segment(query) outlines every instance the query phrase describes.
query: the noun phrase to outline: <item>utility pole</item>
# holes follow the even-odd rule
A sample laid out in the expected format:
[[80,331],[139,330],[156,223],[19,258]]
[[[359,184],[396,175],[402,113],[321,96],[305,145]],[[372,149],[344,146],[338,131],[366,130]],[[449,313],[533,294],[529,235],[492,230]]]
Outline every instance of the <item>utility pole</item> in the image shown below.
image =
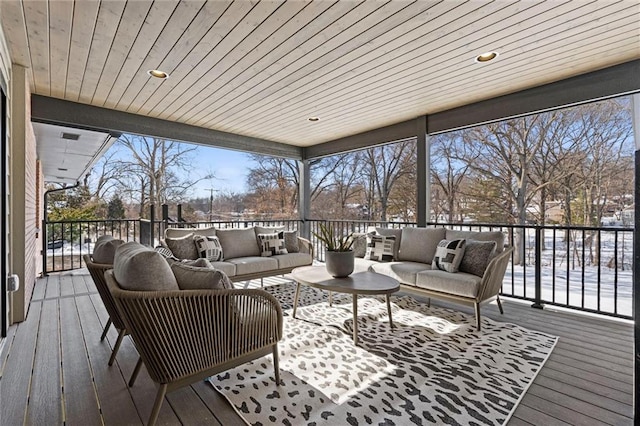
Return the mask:
[[209,188],[210,192],[210,203],[209,218],[209,222],[212,222],[213,220],[213,192],[215,192],[219,191],[213,188]]
[[212,222],[212,218],[213,202],[213,193],[214,189],[212,188],[210,188],[210,203],[209,218],[209,222]]

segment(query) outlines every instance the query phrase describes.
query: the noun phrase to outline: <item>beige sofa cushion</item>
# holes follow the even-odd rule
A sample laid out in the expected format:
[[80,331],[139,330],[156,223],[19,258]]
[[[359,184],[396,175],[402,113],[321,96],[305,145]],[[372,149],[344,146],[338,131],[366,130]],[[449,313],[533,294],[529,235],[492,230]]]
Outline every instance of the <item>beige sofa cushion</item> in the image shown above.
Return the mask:
[[260,273],[267,271],[278,269],[278,261],[273,257],[257,257],[253,256],[251,257],[245,257],[232,259],[228,259],[227,261],[234,264],[236,268],[236,276],[249,274]]
[[403,260],[431,264],[436,251],[438,243],[445,238],[445,228],[416,228],[408,227],[402,229],[402,238],[400,244],[400,248],[398,260]]
[[383,274],[393,278],[402,283],[414,285],[416,284],[416,275],[420,272],[429,269],[430,265],[422,263],[405,261],[401,262],[375,263],[368,268],[374,272]]
[[222,244],[224,257],[227,260],[241,257],[260,256],[261,252],[257,240],[256,234],[253,227],[248,227],[250,228],[217,230],[216,234]]
[[171,265],[171,269],[181,290],[217,289],[232,289],[233,285],[225,273],[219,270],[207,267],[199,267],[187,265],[183,263],[176,262]]
[[368,260],[363,258],[356,257],[354,260],[354,269],[353,273],[359,272],[370,271],[371,271],[370,267],[375,264],[379,264],[378,263],[377,261]]
[[189,234],[195,234],[205,236],[216,236],[216,229],[211,227],[206,228],[167,228],[165,231],[165,238],[180,238],[185,236]]
[[193,238],[194,236],[193,231],[184,236],[177,238],[165,238],[165,243],[175,257],[179,259],[188,259],[193,260],[199,258],[199,254],[195,243]]
[[416,286],[420,288],[461,296],[473,298],[477,296],[479,285],[481,281],[480,277],[471,274],[460,272],[454,274],[440,270],[430,270],[417,273]]
[[115,239],[109,236],[110,238],[101,237],[102,239],[95,244],[92,256],[94,262],[101,264],[113,264],[116,249],[121,245],[124,244],[124,241],[119,239]]
[[179,286],[169,265],[163,256],[154,250],[144,246],[136,242],[130,242],[120,245],[116,250],[114,261],[114,276],[121,288],[129,290],[144,291],[178,290]]
[[448,240],[459,239],[463,239],[481,241],[496,241],[496,253],[501,253],[504,249],[504,235],[502,232],[498,231],[477,232],[473,231],[446,230],[446,234],[445,238]]
[[236,265],[232,263],[225,261],[220,261],[216,262],[212,262],[210,263],[213,268],[218,269],[224,272],[227,276],[232,277],[236,275]]
[[288,253],[290,254],[285,254],[273,256],[272,258],[277,260],[278,264],[278,269],[292,268],[296,267],[301,266],[311,265],[313,260],[310,254],[304,253]]

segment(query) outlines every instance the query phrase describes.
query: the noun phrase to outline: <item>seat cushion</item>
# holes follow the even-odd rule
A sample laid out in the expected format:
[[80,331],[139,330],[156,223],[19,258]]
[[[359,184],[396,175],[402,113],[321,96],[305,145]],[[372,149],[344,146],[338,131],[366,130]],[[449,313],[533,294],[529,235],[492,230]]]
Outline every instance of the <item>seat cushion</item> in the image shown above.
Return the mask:
[[121,245],[117,248],[114,258],[114,276],[120,287],[127,290],[146,291],[179,290],[179,287],[171,268],[163,256],[154,250],[144,246],[136,242],[129,242]]
[[225,260],[242,257],[260,256],[261,252],[258,244],[256,235],[253,227],[249,227],[249,228],[217,230],[216,234],[222,244]]
[[442,237],[449,240],[456,239],[461,239],[481,241],[496,241],[496,252],[501,253],[504,249],[504,234],[500,231],[484,231],[480,232],[470,231],[446,230],[446,236]]
[[278,261],[272,257],[250,256],[248,257],[244,257],[232,259],[228,259],[227,261],[234,264],[236,268],[236,276],[249,274],[260,273],[271,270],[278,270]]
[[467,240],[465,252],[459,267],[459,271],[470,273],[477,276],[482,277],[496,250],[496,245],[495,241],[483,241]]
[[292,268],[296,267],[301,266],[311,265],[313,260],[310,254],[304,253],[288,253],[290,254],[285,254],[273,256],[272,258],[277,260],[278,264],[278,269]]
[[221,261],[217,262],[211,262],[211,266],[216,269],[218,269],[224,272],[227,276],[232,277],[236,275],[236,265],[232,263],[225,261]]
[[116,249],[125,242],[123,240],[111,238],[106,238],[100,237],[104,239],[99,241],[95,244],[92,256],[94,262],[101,264],[113,264]]
[[438,243],[445,238],[445,228],[402,228],[402,238],[400,243],[400,247],[398,260],[418,262],[431,264],[435,254]]
[[165,238],[165,243],[171,251],[173,255],[179,259],[189,259],[193,260],[199,258],[198,251],[193,238],[195,233],[191,232],[182,237],[176,238]]
[[453,274],[440,270],[426,270],[418,273],[416,279],[416,286],[422,288],[465,297],[475,298],[477,296],[479,285],[481,281],[480,277],[471,274],[460,272]]
[[416,284],[416,275],[420,272],[429,269],[430,265],[422,263],[404,261],[402,262],[376,263],[371,264],[369,269],[374,272],[386,275],[395,279],[402,283],[414,285]]
[[179,262],[176,262],[171,265],[171,269],[181,290],[217,289],[232,289],[233,285],[225,273],[216,269],[208,267],[199,267],[187,265]]
[[371,271],[370,267],[375,264],[379,264],[378,263],[377,261],[369,260],[363,258],[355,257],[354,262],[354,269],[353,273],[368,271]]

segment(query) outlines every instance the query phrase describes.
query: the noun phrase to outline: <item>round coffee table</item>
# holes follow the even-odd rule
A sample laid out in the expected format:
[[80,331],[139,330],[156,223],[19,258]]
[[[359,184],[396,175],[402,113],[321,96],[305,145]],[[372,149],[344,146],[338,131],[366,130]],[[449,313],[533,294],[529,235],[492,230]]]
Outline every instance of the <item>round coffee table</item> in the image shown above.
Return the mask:
[[357,309],[357,295],[385,295],[389,319],[390,326],[393,327],[391,309],[389,295],[400,290],[399,282],[393,278],[385,275],[367,271],[355,273],[345,278],[334,278],[327,272],[325,266],[306,266],[293,269],[290,275],[297,283],[292,316],[295,318],[296,314],[300,290],[300,286],[304,285],[320,289],[329,291],[329,304],[331,307],[332,301],[332,292],[351,294],[353,295],[353,334],[354,345],[358,343]]

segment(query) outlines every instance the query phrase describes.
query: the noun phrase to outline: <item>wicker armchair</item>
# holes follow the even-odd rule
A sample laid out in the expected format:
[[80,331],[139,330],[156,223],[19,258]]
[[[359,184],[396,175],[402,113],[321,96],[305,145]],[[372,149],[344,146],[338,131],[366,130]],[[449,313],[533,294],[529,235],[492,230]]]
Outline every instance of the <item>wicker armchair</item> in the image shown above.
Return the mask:
[[114,361],[123,339],[128,333],[121,317],[117,309],[114,301],[107,287],[104,275],[105,271],[113,268],[113,264],[102,264],[93,262],[93,258],[86,253],[83,258],[105,307],[109,317],[101,336],[100,340],[103,341],[111,325],[114,325],[118,332],[118,337],[112,351],[108,364],[110,367]]
[[282,336],[283,319],[280,304],[273,296],[262,290],[186,290],[164,291],[131,291],[120,288],[111,270],[105,274],[108,287],[141,358],[140,358],[129,383],[132,387],[143,362],[152,379],[159,387],[148,424],[155,424],[166,392],[173,390],[271,353],[273,357],[276,384],[280,383],[277,345]]

